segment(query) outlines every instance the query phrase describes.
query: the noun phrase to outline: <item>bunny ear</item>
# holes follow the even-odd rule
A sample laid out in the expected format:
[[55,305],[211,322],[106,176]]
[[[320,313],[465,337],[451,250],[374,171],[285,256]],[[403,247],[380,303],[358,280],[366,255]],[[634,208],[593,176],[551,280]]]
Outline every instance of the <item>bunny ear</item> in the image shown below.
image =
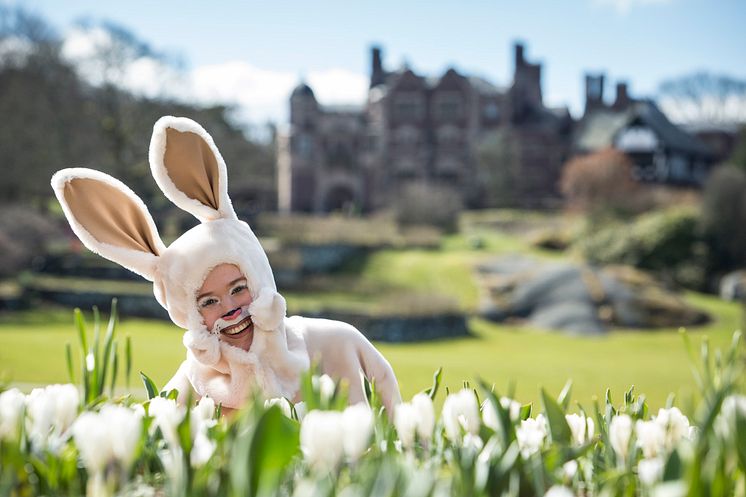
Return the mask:
[[224,218],[237,219],[227,192],[227,171],[225,163],[210,135],[197,123],[187,118],[166,116],[158,120],[154,126],[150,147],[149,156],[152,173],[157,183],[166,196],[179,207],[195,216],[202,222]]
[[70,168],[61,170],[54,174],[51,181],[52,186],[73,231],[90,250],[110,260],[119,264],[153,282],[159,255],[166,249],[160,238],[153,220],[141,199],[125,185],[116,179],[99,171],[83,168]]

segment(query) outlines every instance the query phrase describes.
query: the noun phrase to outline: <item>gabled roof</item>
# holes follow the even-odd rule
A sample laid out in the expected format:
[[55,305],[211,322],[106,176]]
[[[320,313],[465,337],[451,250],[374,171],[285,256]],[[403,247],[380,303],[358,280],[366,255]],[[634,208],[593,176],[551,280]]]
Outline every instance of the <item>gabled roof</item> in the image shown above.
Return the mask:
[[633,103],[626,110],[616,111],[609,109],[599,109],[586,114],[580,122],[580,130],[576,135],[575,144],[576,148],[583,151],[590,151],[612,146],[617,133],[625,127],[635,124],[643,124],[650,128],[667,147],[686,152],[707,155],[711,153],[708,147],[697,138],[669,121],[652,100],[640,100]]

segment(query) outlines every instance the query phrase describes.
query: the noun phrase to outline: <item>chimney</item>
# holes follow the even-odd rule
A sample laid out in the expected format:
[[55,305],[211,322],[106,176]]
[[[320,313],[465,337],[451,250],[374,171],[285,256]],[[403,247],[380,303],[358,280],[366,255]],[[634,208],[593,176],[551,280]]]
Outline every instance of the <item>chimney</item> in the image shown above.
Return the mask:
[[520,67],[524,65],[525,60],[524,59],[524,45],[520,42],[516,42],[514,45],[514,52],[515,68],[516,70]]
[[599,74],[586,74],[585,79],[586,93],[585,112],[587,112],[604,107],[603,94],[605,77],[603,73]]
[[616,98],[614,103],[611,107],[617,110],[623,110],[629,107],[631,100],[628,93],[628,84],[625,82],[618,82],[616,86]]
[[381,84],[385,82],[385,73],[383,69],[382,60],[382,52],[380,46],[373,46],[371,49],[371,67],[370,86],[371,88],[377,85]]

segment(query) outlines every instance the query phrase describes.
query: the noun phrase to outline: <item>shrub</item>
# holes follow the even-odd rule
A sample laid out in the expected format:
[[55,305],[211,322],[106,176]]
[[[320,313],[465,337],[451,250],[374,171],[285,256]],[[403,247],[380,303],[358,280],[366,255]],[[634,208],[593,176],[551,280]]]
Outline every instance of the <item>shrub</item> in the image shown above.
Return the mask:
[[0,207],[0,253],[0,277],[6,277],[16,274],[21,268],[28,267],[34,258],[45,255],[48,242],[60,234],[58,227],[49,219],[33,211],[30,207],[18,205]]
[[645,214],[639,217],[633,224],[627,225],[612,223],[597,231],[587,234],[576,242],[575,247],[589,262],[599,264],[627,264],[637,268],[655,272],[665,280],[692,288],[700,288],[705,285],[708,256],[708,251],[699,230],[699,216],[697,210],[690,207],[683,207]]
[[608,214],[623,215],[636,212],[639,207],[639,193],[641,189],[640,185],[632,179],[631,171],[632,163],[626,155],[614,149],[607,149],[571,159],[564,167],[560,181],[560,188],[570,208],[580,210],[594,216]]
[[732,166],[722,166],[713,172],[705,187],[702,210],[702,225],[713,255],[714,269],[723,271],[743,267],[746,263],[746,195],[746,171]]
[[399,224],[404,226],[423,225],[435,226],[448,232],[454,232],[458,226],[458,216],[463,207],[460,195],[455,189],[440,185],[419,183],[411,183],[404,186],[394,205],[397,220]]

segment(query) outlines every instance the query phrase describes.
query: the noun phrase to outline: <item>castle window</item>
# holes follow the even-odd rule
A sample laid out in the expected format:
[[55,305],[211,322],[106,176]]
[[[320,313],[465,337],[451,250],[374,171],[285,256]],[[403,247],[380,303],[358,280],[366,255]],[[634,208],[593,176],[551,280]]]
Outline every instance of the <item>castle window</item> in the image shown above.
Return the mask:
[[301,157],[305,158],[309,158],[311,156],[313,144],[310,136],[305,134],[301,134],[294,137],[295,149],[296,153]]
[[496,102],[488,102],[483,108],[483,117],[488,120],[493,121],[498,120],[499,116],[499,111],[498,106]]
[[396,95],[394,99],[393,113],[395,118],[401,120],[421,120],[424,115],[424,98],[422,94],[413,92],[404,92]]
[[456,92],[440,92],[435,95],[434,100],[434,117],[439,120],[457,120],[462,118],[464,110],[463,99],[460,93]]

